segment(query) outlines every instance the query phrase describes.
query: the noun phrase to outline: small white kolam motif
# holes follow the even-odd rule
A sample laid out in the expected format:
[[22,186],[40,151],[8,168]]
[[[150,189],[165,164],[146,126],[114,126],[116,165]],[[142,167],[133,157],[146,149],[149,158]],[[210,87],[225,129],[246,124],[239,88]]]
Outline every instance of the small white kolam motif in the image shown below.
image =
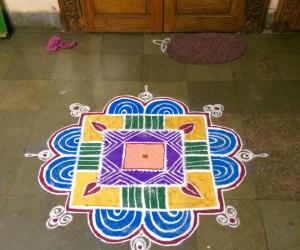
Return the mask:
[[80,117],[82,113],[85,113],[90,111],[90,107],[82,105],[83,104],[78,103],[74,103],[69,106],[71,112],[70,113],[72,117]]
[[217,118],[222,116],[224,110],[224,106],[221,104],[211,104],[204,106],[203,109],[206,113],[207,112],[211,113],[212,118],[213,117],[216,117]]
[[229,205],[227,206],[226,207],[224,213],[220,214],[216,217],[216,221],[220,224],[224,226],[228,226],[232,228],[237,228],[240,224],[240,222],[237,216],[237,212],[235,208]]
[[145,91],[138,95],[140,96],[137,97],[143,101],[148,101],[153,98],[153,96],[148,90],[148,85],[145,85],[144,88]]
[[240,160],[244,162],[248,162],[255,158],[259,157],[261,158],[265,158],[269,156],[267,153],[255,154],[251,151],[246,149],[243,149],[239,151],[236,155],[236,157]]
[[73,218],[71,214],[67,214],[65,211],[65,207],[63,206],[57,206],[53,208],[49,214],[49,218],[46,223],[46,227],[49,229],[54,229],[58,227],[59,226],[65,226],[69,224],[72,220]]
[[132,239],[130,243],[131,250],[149,250],[151,246],[151,242],[148,238],[141,234],[141,235],[138,236]]
[[33,153],[25,153],[24,156],[28,158],[37,157],[42,161],[46,161],[50,159],[51,157],[52,159],[53,153],[49,150],[45,150],[41,151],[41,152],[37,154]]
[[167,50],[168,46],[168,45],[171,41],[171,39],[170,38],[166,38],[162,40],[157,39],[153,40],[153,43],[160,46],[161,50],[163,53]]

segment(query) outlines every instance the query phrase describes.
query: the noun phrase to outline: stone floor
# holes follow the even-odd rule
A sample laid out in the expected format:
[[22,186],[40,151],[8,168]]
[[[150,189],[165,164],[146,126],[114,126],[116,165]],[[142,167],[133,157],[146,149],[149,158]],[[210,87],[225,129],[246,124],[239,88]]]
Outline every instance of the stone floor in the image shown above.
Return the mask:
[[[104,104],[114,96],[122,94],[138,95],[143,89],[143,84],[148,84],[151,92],[156,96],[168,96],[180,99],[189,105],[192,110],[201,110],[205,104],[220,103],[225,106],[225,113],[222,118],[214,120],[215,124],[220,124],[236,129],[243,139],[245,147],[258,153],[265,152],[269,153],[271,157],[255,160],[248,164],[248,176],[241,186],[235,190],[225,194],[226,202],[236,207],[242,225],[237,229],[231,229],[217,224],[214,216],[201,216],[200,221],[201,227],[187,240],[179,246],[169,249],[195,250],[210,249],[235,249],[239,250],[268,249],[273,250],[300,249],[300,132],[300,34],[276,35],[251,35],[244,37],[248,45],[247,53],[240,59],[231,63],[209,66],[184,65],[171,60],[168,56],[161,53],[159,48],[152,44],[152,39],[164,37],[168,35],[140,34],[92,34],[60,35],[67,39],[77,39],[80,43],[77,48],[50,54],[45,51],[45,45],[51,33],[33,33],[19,32],[7,40],[0,40],[0,223],[0,249],[6,250],[61,249],[129,249],[128,244],[111,246],[100,242],[91,234],[84,215],[76,214],[71,224],[66,227],[53,230],[46,229],[45,225],[50,209],[56,205],[64,203],[64,198],[48,194],[41,189],[37,181],[40,160],[23,158],[24,152],[38,152],[46,148],[46,141],[53,131],[76,121],[69,114],[69,105],[76,102],[88,105],[94,110],[101,110]],[[153,244],[151,250],[166,249]]]

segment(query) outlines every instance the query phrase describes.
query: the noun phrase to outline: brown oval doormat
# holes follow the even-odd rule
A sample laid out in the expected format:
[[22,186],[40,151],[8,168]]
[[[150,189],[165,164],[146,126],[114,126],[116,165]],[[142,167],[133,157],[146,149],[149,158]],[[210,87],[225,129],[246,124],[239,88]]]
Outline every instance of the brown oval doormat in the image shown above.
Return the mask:
[[220,33],[194,33],[192,34],[188,34],[182,35],[172,39],[167,46],[167,52],[173,59],[183,63],[192,64],[219,64],[228,62],[236,59],[242,56],[245,51],[247,46],[245,42],[241,39],[233,35]]

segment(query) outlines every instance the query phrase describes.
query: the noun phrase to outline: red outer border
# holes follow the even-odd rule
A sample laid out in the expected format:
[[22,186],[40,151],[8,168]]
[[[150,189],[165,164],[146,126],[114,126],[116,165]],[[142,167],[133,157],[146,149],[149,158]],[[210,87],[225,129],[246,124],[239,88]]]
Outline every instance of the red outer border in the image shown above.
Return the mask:
[[[195,230],[198,227],[199,221],[198,215],[203,214],[217,214],[224,211],[224,202],[223,191],[232,189],[240,184],[246,175],[246,169],[243,163],[233,156],[242,148],[242,143],[238,134],[233,130],[222,126],[212,125],[211,120],[210,113],[206,112],[189,111],[189,109],[182,101],[167,97],[157,97],[145,102],[136,97],[128,95],[117,96],[108,102],[105,106],[102,112],[91,112],[83,113],[80,117],[77,124],[64,127],[52,134],[47,143],[49,147],[54,154],[54,156],[42,165],[39,171],[38,180],[43,189],[51,193],[59,195],[67,195],[67,199],[65,205],[66,211],[77,213],[88,213],[88,223],[91,230],[96,237],[107,243],[118,243],[125,242],[142,232],[154,242],[163,245],[174,245],[178,244],[190,236]],[[240,168],[240,174],[238,179],[231,185],[225,188],[217,188],[217,194],[220,205],[219,209],[199,210],[193,210],[194,216],[194,221],[190,230],[182,236],[172,240],[161,240],[154,237],[149,233],[143,224],[133,233],[127,237],[118,240],[114,240],[110,238],[106,238],[97,231],[93,222],[93,213],[94,209],[75,209],[70,207],[70,201],[71,191],[65,191],[57,190],[47,184],[44,178],[44,172],[49,163],[59,157],[60,155],[53,146],[52,142],[57,134],[66,129],[76,127],[81,128],[84,117],[88,115],[106,114],[107,109],[112,102],[121,98],[130,98],[138,101],[145,106],[153,101],[162,100],[170,100],[179,103],[184,109],[187,115],[205,115],[208,128],[218,128],[232,132],[237,139],[238,146],[236,148],[228,157],[233,158],[238,164]]]

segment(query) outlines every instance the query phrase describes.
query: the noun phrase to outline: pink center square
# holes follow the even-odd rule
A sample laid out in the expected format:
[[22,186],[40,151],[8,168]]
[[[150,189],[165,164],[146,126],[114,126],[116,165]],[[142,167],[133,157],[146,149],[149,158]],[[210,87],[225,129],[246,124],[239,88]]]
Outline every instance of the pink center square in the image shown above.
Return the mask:
[[143,169],[154,170],[160,170],[164,169],[165,147],[163,143],[125,143],[125,155],[123,169],[132,170],[136,169],[137,170]]

